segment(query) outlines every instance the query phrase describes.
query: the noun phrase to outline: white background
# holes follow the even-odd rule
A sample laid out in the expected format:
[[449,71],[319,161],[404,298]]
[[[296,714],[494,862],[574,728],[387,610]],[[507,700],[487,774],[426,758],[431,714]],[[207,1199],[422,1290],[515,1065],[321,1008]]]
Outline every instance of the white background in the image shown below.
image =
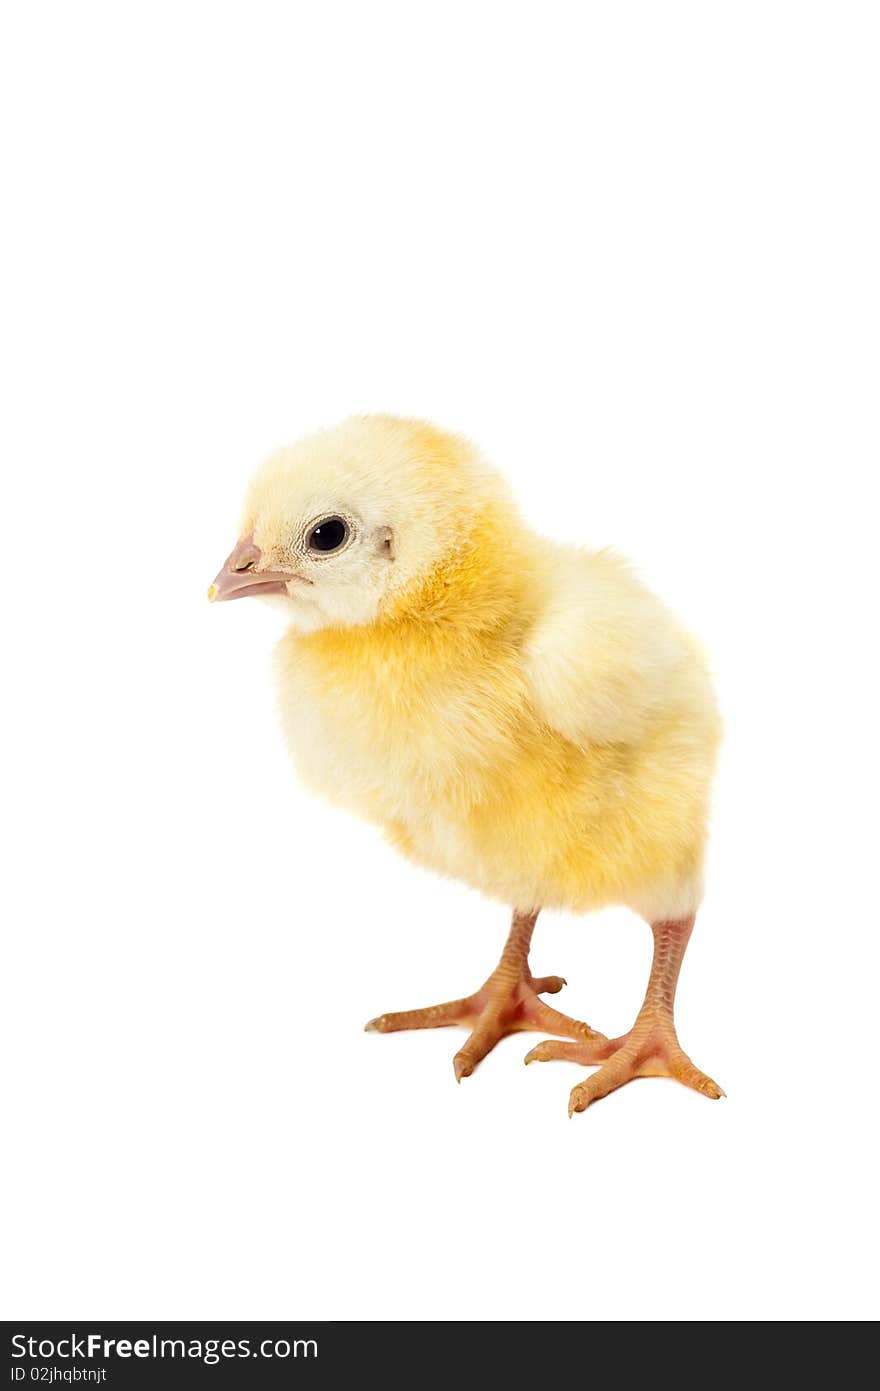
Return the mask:
[[[856,4],[186,4],[6,5],[2,38],[4,855],[2,1218],[5,1316],[438,1319],[843,1319],[875,1316],[877,1049],[876,545],[878,252],[876,7]],[[251,468],[272,448],[352,410],[418,413],[471,434],[508,474],[534,523],[555,536],[620,547],[709,642],[729,726],[716,805],[709,893],[687,958],[678,1002],[682,1043],[730,1094],[715,1105],[667,1081],[640,1082],[568,1121],[567,1094],[582,1072],[564,1064],[522,1067],[529,1036],[508,1040],[459,1088],[450,1061],[462,1034],[364,1035],[366,1018],[474,990],[495,963],[508,925],[502,908],[403,864],[376,835],[299,790],[276,729],[268,660],[278,616],[252,603],[208,608],[204,589],[233,543],[240,495]],[[538,923],[534,967],[570,979],[560,1005],[610,1033],[629,1027],[647,980],[651,935],[634,917],[610,912],[587,921],[550,916]]]

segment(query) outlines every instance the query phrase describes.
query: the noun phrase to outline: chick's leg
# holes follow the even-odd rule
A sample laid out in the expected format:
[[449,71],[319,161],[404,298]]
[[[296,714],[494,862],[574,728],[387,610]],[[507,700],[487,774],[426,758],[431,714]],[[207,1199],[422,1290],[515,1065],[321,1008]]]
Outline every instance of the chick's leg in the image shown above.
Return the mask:
[[576,1040],[585,1047],[607,1045],[605,1037],[554,1009],[538,998],[541,993],[557,993],[566,982],[555,976],[534,979],[529,969],[528,958],[531,939],[538,914],[515,911],[509,936],[497,968],[476,993],[465,998],[426,1008],[382,1015],[366,1024],[366,1030],[387,1033],[404,1030],[460,1025],[471,1029],[470,1035],[453,1060],[456,1079],[468,1076],[499,1040],[508,1034],[520,1031],[548,1032]]
[[526,1057],[526,1062],[562,1059],[588,1064],[603,1063],[597,1072],[571,1090],[569,1114],[585,1110],[590,1104],[637,1077],[670,1076],[713,1100],[725,1095],[716,1083],[693,1064],[678,1042],[673,1015],[675,991],[684,955],[694,922],[692,916],[684,920],[651,924],[654,937],[654,959],[645,999],[632,1030],[621,1038],[609,1041],[601,1048],[549,1041],[538,1044]]

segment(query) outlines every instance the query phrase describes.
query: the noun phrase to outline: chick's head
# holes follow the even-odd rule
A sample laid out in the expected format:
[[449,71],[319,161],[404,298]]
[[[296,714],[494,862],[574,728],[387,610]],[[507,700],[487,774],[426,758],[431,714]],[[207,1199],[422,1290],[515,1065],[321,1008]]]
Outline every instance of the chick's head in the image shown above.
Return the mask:
[[512,507],[501,478],[483,464],[469,442],[422,422],[381,415],[355,417],[275,453],[259,468],[247,492],[237,544],[208,592],[213,600],[259,595],[281,607],[288,622],[304,630],[372,623],[396,594],[425,576],[469,535],[481,510]]

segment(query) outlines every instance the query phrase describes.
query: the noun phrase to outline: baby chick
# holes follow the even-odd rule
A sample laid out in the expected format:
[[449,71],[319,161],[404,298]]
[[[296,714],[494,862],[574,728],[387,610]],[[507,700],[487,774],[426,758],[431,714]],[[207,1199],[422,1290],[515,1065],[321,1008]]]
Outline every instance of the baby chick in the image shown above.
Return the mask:
[[[708,803],[720,723],[704,661],[697,645],[618,557],[549,542],[527,529],[503,481],[468,442],[424,422],[379,415],[355,418],[272,456],[258,472],[247,495],[238,542],[208,593],[213,600],[269,595],[291,624],[276,652],[282,719],[301,778],[315,790],[378,825],[404,854],[514,907],[512,927],[498,967],[475,994],[432,1007],[378,1016],[366,1028],[381,1032],[463,1024],[471,1033],[453,1060],[460,1081],[508,1033],[528,1029],[561,1037],[537,1044],[525,1061],[561,1058],[600,1068],[571,1091],[570,1115],[638,1076],[671,1076],[712,1099],[724,1094],[681,1050],[672,1018],[676,984],[701,894]],[[527,958],[540,907],[586,912],[613,904],[627,905],[651,923],[655,955],[644,1002],[630,1033],[612,1040],[557,1011],[539,997],[562,989],[560,977],[533,978]]]

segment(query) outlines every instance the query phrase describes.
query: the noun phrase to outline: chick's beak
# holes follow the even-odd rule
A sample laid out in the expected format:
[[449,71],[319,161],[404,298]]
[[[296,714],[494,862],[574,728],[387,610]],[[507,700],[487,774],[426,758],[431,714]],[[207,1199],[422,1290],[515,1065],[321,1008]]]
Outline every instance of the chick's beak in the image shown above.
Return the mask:
[[208,590],[209,601],[236,599],[251,594],[288,593],[287,586],[291,576],[277,570],[259,569],[263,554],[250,535],[240,539]]

